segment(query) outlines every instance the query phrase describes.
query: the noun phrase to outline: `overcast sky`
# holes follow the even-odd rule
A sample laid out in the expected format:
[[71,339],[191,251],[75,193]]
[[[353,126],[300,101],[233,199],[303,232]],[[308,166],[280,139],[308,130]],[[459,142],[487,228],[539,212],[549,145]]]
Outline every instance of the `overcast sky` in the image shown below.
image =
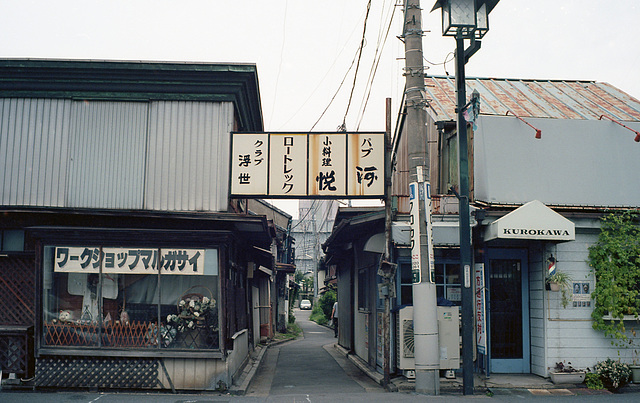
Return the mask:
[[[348,130],[384,131],[384,99],[390,96],[396,113],[404,82],[402,74],[404,48],[401,41],[402,9],[391,0],[372,0],[364,46],[354,87],[357,50],[362,38],[368,0],[180,0],[0,0],[0,58],[36,58],[224,62],[254,62],[258,69],[265,131],[335,130],[344,121]],[[640,0],[502,0],[489,16],[490,30],[482,42],[482,48],[470,60],[466,68],[467,77],[588,80],[607,82],[640,99]],[[455,47],[454,39],[441,36],[440,10],[430,13],[435,0],[422,3],[424,38],[424,54],[429,75],[454,74],[453,60],[442,66]],[[370,82],[375,60],[379,60],[371,87]]]

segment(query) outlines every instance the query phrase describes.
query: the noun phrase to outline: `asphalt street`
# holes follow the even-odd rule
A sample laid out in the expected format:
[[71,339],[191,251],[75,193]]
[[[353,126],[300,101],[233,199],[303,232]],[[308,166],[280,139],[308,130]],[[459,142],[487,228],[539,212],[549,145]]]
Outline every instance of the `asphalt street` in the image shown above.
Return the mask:
[[338,393],[342,395],[365,393],[384,393],[384,389],[364,374],[347,359],[336,351],[333,346],[336,341],[332,331],[308,320],[311,311],[296,310],[296,324],[302,327],[304,338],[269,348],[263,361],[247,391],[246,396],[297,396],[320,395],[330,393]]

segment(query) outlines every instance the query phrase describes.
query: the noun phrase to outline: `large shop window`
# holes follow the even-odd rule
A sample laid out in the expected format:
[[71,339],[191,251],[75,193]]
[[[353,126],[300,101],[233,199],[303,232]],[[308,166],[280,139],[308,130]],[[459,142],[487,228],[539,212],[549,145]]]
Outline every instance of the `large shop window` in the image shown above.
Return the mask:
[[147,349],[219,349],[220,337],[218,322],[218,254],[216,249],[119,248],[47,246],[44,251],[43,308],[43,346],[56,346]]

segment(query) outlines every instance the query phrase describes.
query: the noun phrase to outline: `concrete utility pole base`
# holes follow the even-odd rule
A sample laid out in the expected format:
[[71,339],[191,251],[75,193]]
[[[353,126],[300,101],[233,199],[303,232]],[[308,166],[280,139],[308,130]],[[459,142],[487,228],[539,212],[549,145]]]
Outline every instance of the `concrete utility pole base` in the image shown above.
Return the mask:
[[415,374],[415,392],[419,394],[434,395],[439,395],[439,370],[428,370],[416,369]]

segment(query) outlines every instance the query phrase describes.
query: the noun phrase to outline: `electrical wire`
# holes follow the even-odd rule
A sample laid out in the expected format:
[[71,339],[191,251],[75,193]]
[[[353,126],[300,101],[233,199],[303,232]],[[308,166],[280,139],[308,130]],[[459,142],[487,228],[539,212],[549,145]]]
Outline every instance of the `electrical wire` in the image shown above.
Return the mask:
[[[340,51],[333,60],[333,62],[323,77],[307,98],[293,114],[282,126],[286,126],[302,109],[314,96],[317,91],[322,85],[340,58],[340,57],[347,47],[349,42],[356,30],[357,26],[354,26],[353,30],[352,30]],[[351,66],[347,72],[347,76],[355,61],[355,56]],[[328,106],[321,116],[322,117],[328,108]],[[334,97],[329,104],[329,107],[335,96]],[[318,123],[317,121],[313,128]]]
[[393,22],[393,18],[395,14],[396,8],[394,3],[391,9],[391,15],[388,22],[386,31],[383,38],[382,34],[383,30],[381,27],[381,32],[379,36],[374,57],[374,60],[370,71],[367,85],[365,89],[366,95],[363,94],[363,100],[361,104],[361,111],[359,115],[358,123],[356,129],[358,131],[362,122],[371,93],[376,74],[380,61],[382,58],[382,52],[386,43]]
[[349,73],[353,67],[355,63],[357,57],[357,53],[356,52],[356,57],[354,57],[350,66],[333,96],[330,101],[329,103],[315,123],[313,125],[309,131],[312,131],[322,118],[325,114],[335,99],[347,78]]
[[366,42],[366,31],[368,19],[370,12],[371,4],[371,0],[369,0],[367,4],[367,9],[364,22],[363,29],[361,44],[359,48],[358,56],[354,78],[351,90],[349,99],[341,127],[346,131],[346,118],[348,114],[353,96],[358,76],[358,73],[363,50]]
[[[279,61],[278,72],[276,77],[276,81],[274,91],[274,97],[273,106],[277,105],[277,101],[278,87],[280,77],[284,51],[286,38],[286,27],[288,4],[288,0],[285,0],[285,7],[282,28],[283,26],[282,36],[283,34],[280,56]],[[269,127],[273,119],[273,116],[275,111],[275,107],[271,110],[271,115],[269,119]]]

